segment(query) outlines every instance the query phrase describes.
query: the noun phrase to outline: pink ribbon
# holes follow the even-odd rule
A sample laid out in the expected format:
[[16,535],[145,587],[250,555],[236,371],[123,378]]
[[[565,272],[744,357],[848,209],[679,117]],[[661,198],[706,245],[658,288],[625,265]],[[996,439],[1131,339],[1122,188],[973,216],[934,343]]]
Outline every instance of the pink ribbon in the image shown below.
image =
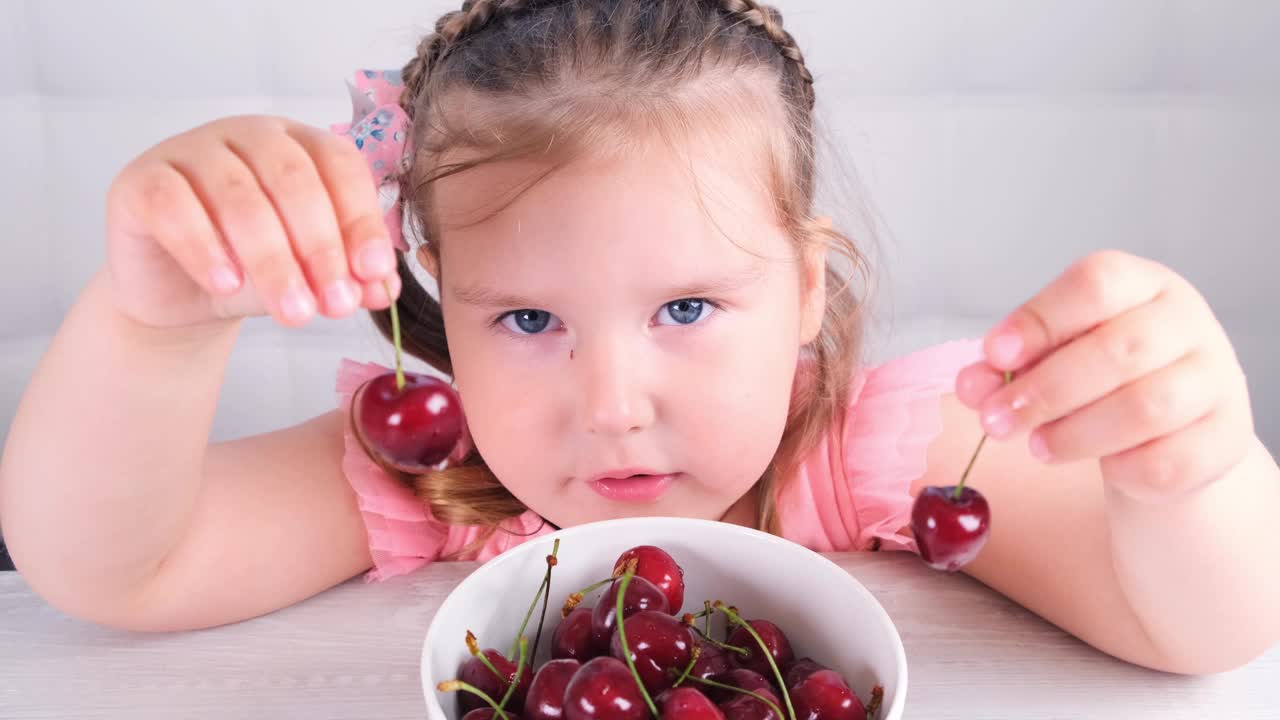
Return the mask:
[[378,194],[386,225],[394,246],[401,251],[410,250],[402,232],[403,219],[397,176],[408,168],[410,124],[408,116],[398,104],[403,85],[399,70],[378,70],[360,69],[354,73],[354,82],[347,81],[353,107],[351,123],[329,125],[332,133],[349,138],[362,153],[378,188]]

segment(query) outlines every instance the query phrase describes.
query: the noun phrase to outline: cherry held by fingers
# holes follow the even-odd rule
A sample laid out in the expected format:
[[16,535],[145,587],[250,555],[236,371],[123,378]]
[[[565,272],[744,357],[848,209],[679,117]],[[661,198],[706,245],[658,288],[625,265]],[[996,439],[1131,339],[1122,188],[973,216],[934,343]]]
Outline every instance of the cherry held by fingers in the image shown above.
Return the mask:
[[455,448],[461,435],[462,416],[458,399],[450,386],[438,378],[414,373],[404,373],[404,386],[398,389],[396,373],[386,373],[372,379],[357,390],[353,400],[355,416],[354,428],[364,445],[382,461],[401,471],[417,474],[425,472],[446,459]]
[[[379,375],[358,388],[352,398],[352,430],[368,452],[383,463],[403,472],[420,475],[448,458],[459,442],[462,432],[462,414],[459,398],[452,388],[442,380],[428,375],[403,372],[398,312],[393,301],[389,309],[392,321],[395,356],[395,371]],[[388,298],[392,294],[387,286]]]
[[[964,484],[987,437],[984,433],[957,484],[952,486],[927,486],[914,499],[910,524],[921,558],[931,567],[938,570],[954,572],[975,559],[987,541],[990,529],[990,509],[984,496],[977,490]],[[1012,381],[1012,372],[1004,371],[1005,385]]]

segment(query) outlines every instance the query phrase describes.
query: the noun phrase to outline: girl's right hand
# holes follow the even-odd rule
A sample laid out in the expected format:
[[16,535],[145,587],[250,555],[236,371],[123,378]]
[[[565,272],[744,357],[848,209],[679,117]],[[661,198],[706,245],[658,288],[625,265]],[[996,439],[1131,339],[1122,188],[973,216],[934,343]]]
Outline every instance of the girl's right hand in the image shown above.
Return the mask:
[[125,314],[148,326],[173,327],[268,313],[287,326],[303,325],[317,312],[336,319],[360,309],[383,309],[390,303],[383,281],[395,297],[400,287],[392,244],[383,221],[372,174],[353,143],[323,130],[278,117],[240,116],[214,121],[163,141],[130,162],[113,181],[107,197],[107,256],[116,299]]

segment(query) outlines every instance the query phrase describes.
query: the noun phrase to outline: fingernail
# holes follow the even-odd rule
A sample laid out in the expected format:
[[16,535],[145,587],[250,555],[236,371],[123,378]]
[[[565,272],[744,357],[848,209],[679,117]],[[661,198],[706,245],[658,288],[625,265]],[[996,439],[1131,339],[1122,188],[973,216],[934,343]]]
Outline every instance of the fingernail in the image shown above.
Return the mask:
[[1012,431],[1014,422],[1012,412],[1001,408],[1000,410],[990,411],[983,415],[983,423],[989,435],[994,438],[1001,438],[1007,435]]
[[291,287],[282,295],[280,303],[282,315],[292,320],[301,321],[310,318],[314,311],[314,302],[309,292],[299,287]]
[[388,240],[384,238],[369,242],[359,253],[358,261],[363,271],[366,276],[381,276],[390,273],[395,267],[395,259]]
[[991,360],[997,365],[1006,368],[1014,367],[1023,348],[1023,342],[1016,332],[1011,330],[1004,330],[996,335],[992,343],[992,355]]
[[239,279],[235,272],[229,268],[223,265],[218,265],[213,267],[210,273],[210,282],[215,291],[221,293],[229,293],[238,289],[240,284]]
[[1030,434],[1029,443],[1029,447],[1032,454],[1038,459],[1044,462],[1050,462],[1052,457],[1042,433],[1039,429]]
[[337,279],[325,288],[325,302],[328,309],[333,312],[340,313],[345,313],[354,309],[356,305],[356,298],[354,289],[346,279]]

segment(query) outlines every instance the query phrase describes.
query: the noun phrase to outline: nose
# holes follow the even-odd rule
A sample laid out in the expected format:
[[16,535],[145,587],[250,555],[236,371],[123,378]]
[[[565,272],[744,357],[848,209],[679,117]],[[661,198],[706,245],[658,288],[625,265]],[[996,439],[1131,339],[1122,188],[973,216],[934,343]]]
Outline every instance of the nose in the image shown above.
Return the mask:
[[655,413],[653,399],[646,388],[643,360],[636,351],[629,350],[619,341],[607,341],[579,347],[573,362],[578,364],[582,380],[583,413],[587,432],[601,435],[620,435],[641,430],[653,424]]

